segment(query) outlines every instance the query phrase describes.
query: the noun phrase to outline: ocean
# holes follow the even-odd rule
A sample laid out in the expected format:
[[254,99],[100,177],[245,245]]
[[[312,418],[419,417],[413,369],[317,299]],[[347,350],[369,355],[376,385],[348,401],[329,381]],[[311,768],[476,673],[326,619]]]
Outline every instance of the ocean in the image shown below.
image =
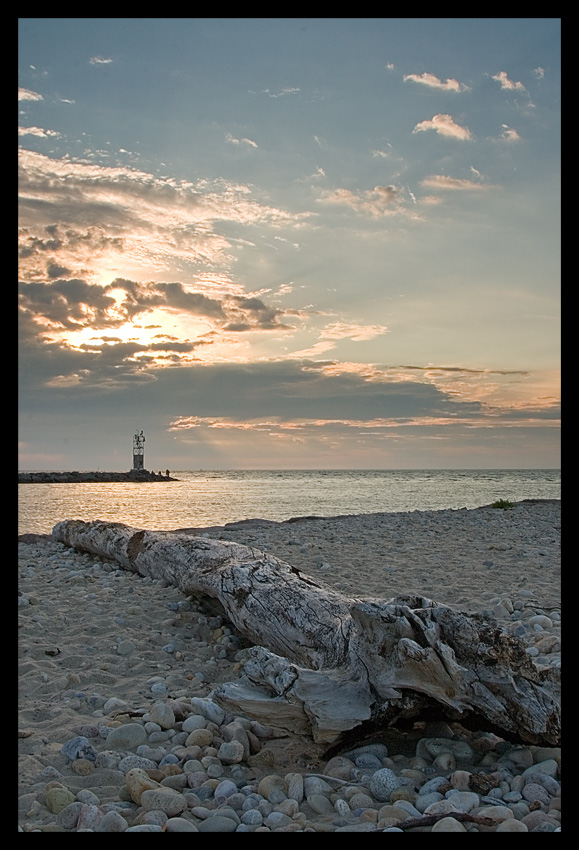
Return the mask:
[[559,469],[509,470],[421,470],[241,471],[170,471],[180,481],[157,483],[18,484],[18,533],[50,533],[55,524],[63,519],[99,520],[124,523],[135,527],[156,530],[209,526],[256,518],[283,521],[299,516],[335,516],[353,514],[475,508],[500,500],[561,499],[561,473]]

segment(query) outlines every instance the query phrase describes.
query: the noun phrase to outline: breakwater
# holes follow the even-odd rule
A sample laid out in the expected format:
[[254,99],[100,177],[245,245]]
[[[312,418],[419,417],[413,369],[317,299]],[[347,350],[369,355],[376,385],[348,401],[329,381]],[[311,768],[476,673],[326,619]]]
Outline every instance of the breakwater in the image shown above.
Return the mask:
[[34,472],[18,473],[18,483],[106,483],[125,482],[130,483],[179,481],[179,479],[173,478],[167,473],[156,472],[145,470],[131,470],[127,472],[80,472],[76,471],[68,472]]

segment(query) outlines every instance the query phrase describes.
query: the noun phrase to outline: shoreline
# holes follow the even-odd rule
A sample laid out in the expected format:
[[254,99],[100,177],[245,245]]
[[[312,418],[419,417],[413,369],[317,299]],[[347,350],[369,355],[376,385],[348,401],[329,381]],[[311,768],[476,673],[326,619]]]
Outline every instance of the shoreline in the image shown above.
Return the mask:
[[[311,740],[271,729],[268,737],[250,720],[221,715],[211,696],[220,683],[238,680],[247,648],[227,622],[211,615],[176,589],[118,568],[116,563],[68,548],[42,534],[37,541],[19,539],[19,806],[19,831],[383,831],[402,831],[400,819],[426,814],[427,804],[450,807],[458,792],[474,818],[490,813],[499,819],[491,826],[449,817],[446,824],[408,827],[408,831],[554,831],[560,828],[560,749],[516,745],[487,733],[469,732],[458,724],[430,720],[405,733],[392,730],[381,737],[380,770],[391,770],[399,784],[386,801],[373,795],[367,750],[340,754],[347,781],[328,781],[333,767]],[[336,590],[356,598],[387,598],[416,591],[460,610],[485,613],[511,634],[520,635],[537,666],[560,666],[560,500],[518,503],[513,509],[471,509],[323,518],[303,517],[280,523],[252,520],[191,532],[240,542],[269,552]],[[127,772],[147,758],[146,774],[185,807],[177,816],[138,804],[127,795]],[[549,793],[531,804],[525,789],[550,770]],[[241,760],[231,763],[225,758],[233,734],[247,742]],[[109,738],[115,730],[139,732],[141,746]],[[427,751],[433,739],[445,741],[442,754]],[[240,804],[249,796],[258,813],[248,815]],[[457,762],[457,754],[467,745],[472,762]],[[170,709],[174,716],[167,727],[157,722]],[[215,790],[232,781],[225,801]],[[78,751],[70,742],[80,736],[88,742]],[[59,794],[68,802],[60,810],[51,796]],[[364,796],[364,805],[357,805],[356,792]]]

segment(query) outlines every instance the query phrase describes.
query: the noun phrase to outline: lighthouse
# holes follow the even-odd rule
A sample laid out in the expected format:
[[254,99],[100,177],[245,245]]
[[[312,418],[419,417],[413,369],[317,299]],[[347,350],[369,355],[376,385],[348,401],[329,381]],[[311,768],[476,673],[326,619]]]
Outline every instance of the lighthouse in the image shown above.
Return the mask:
[[144,445],[145,439],[142,429],[140,432],[136,432],[133,438],[133,470],[144,470]]

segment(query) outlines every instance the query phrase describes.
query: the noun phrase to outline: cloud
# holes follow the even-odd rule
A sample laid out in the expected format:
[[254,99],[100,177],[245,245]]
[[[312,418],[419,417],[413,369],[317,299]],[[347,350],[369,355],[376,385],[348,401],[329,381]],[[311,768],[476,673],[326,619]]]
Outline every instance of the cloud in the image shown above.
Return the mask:
[[500,138],[505,141],[509,142],[518,141],[520,137],[516,130],[513,129],[504,124],[503,124],[501,128],[501,133]]
[[320,334],[320,339],[351,339],[354,341],[360,341],[369,340],[388,332],[388,327],[379,325],[359,325],[342,322],[334,322],[323,329]]
[[40,128],[34,127],[18,127],[18,134],[22,136],[27,135],[32,135],[45,138],[52,137],[60,137],[61,135],[59,132],[51,130],[45,130]]
[[461,92],[471,90],[468,86],[460,83],[453,79],[448,79],[444,82],[432,74],[426,73],[420,75],[412,74],[403,76],[403,80],[419,83],[429,87],[439,89],[444,91]]
[[505,72],[502,71],[492,76],[492,79],[500,83],[502,90],[519,91],[526,91],[525,86],[520,82],[514,82],[510,80]]
[[472,135],[469,129],[456,124],[451,116],[447,114],[436,114],[432,119],[421,122],[414,127],[413,133],[422,132],[429,130],[433,130],[443,136],[455,138],[461,140],[468,140],[472,139]]
[[226,138],[227,142],[237,145],[247,145],[254,148],[258,148],[257,143],[247,138],[238,139],[234,137],[229,133],[227,133]]
[[43,100],[43,96],[40,94],[30,90],[23,88],[18,88],[18,101],[38,101]]
[[277,93],[273,93],[270,89],[264,89],[262,93],[268,94],[268,96],[272,98],[276,98],[284,96],[290,94],[295,94],[300,92],[300,88],[291,87],[287,87],[282,89]]
[[93,65],[112,64],[114,60],[110,58],[106,58],[99,56],[94,57],[90,58],[89,63]]
[[485,184],[465,179],[451,177],[443,175],[432,175],[420,181],[420,185],[430,188],[449,190],[480,190],[492,188],[489,184]]
[[542,67],[538,67],[533,70],[533,75],[539,80],[544,78],[545,74],[545,71]]
[[[19,196],[20,220],[21,275],[29,279],[44,276],[43,267],[38,265],[39,257],[65,265],[81,277],[91,274],[103,276],[103,269],[115,269],[127,278],[140,273],[149,276],[181,275],[184,271],[199,270],[199,266],[228,266],[232,261],[232,240],[216,230],[225,222],[242,227],[247,225],[288,226],[303,219],[305,215],[294,215],[252,200],[250,190],[245,186],[226,181],[200,181],[196,184],[152,175],[129,167],[106,167],[68,159],[54,159],[32,151],[20,150],[20,179]],[[46,229],[55,227],[54,222],[60,222],[56,231]]]
[[331,205],[342,205],[347,206],[360,213],[369,214],[374,217],[390,216],[403,211],[403,189],[391,185],[389,186],[376,186],[374,189],[355,193],[347,189],[342,188],[326,192],[318,199],[319,203]]

